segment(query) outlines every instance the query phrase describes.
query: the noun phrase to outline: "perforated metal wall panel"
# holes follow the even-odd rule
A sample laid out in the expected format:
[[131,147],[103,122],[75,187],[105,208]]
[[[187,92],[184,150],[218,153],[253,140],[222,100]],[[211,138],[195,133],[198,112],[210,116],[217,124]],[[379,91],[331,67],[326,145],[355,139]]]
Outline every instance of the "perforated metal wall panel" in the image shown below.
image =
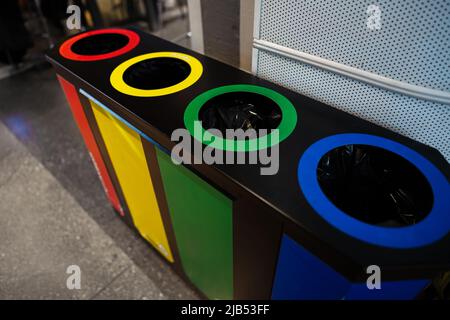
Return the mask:
[[450,110],[448,105],[434,103],[382,89],[312,66],[293,61],[288,58],[282,57],[268,52],[260,51],[258,61],[258,76],[282,85],[340,109],[388,128],[419,141],[435,147],[450,161]]
[[[281,46],[384,77],[423,88],[433,89],[448,94],[450,88],[450,0],[423,1],[418,0],[378,1],[346,0],[324,0],[320,1],[298,0],[257,0],[255,38]],[[375,123],[437,148],[450,161],[450,105],[412,96],[382,88],[315,66],[260,48],[254,51],[254,71],[257,75]],[[376,4],[380,12],[379,28],[369,27],[374,11],[368,10],[370,4]]]

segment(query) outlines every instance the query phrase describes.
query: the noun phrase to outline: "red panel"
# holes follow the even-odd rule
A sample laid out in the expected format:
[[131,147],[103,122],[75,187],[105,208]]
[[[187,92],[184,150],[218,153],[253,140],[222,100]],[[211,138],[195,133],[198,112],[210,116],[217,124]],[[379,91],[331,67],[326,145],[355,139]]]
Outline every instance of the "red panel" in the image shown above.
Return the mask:
[[58,79],[62,87],[68,101],[74,117],[83,137],[98,174],[103,185],[105,192],[114,208],[123,216],[124,214],[117,195],[112,183],[106,167],[90,127],[79,98],[78,93],[75,87],[65,79],[58,75]]

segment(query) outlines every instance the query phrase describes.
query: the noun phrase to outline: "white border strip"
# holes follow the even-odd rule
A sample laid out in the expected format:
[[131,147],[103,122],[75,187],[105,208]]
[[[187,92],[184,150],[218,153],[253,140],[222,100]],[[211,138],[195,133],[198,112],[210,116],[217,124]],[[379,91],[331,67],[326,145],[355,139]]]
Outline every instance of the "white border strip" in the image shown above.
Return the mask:
[[[255,0],[254,7],[254,16],[253,35],[254,39],[253,41],[253,45],[256,39],[259,39],[260,35],[260,24],[261,14],[262,0]],[[252,51],[252,63],[251,70],[254,75],[258,74],[257,73],[258,67],[258,57],[259,57],[257,49],[253,48]]]
[[382,76],[366,71],[352,67],[329,60],[293,49],[272,43],[264,40],[254,39],[253,44],[254,48],[267,51],[314,66],[370,84],[385,89],[422,99],[445,104],[450,104],[450,92],[443,91],[410,84]]
[[251,71],[253,75],[257,75],[258,69],[258,61],[259,55],[258,52],[260,51],[255,48],[253,48],[252,51],[252,62]]
[[263,0],[255,0],[254,7],[254,17],[253,34],[254,38],[259,39],[260,35],[260,29],[261,9],[261,5],[262,7],[261,1]]

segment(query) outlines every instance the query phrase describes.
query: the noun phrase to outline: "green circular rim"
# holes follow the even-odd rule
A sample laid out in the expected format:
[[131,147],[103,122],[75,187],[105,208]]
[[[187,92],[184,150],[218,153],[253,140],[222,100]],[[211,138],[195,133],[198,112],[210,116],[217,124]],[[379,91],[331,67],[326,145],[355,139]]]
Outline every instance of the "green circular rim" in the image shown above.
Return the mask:
[[284,140],[291,134],[295,127],[297,122],[297,113],[293,104],[286,97],[275,91],[261,86],[242,84],[228,85],[215,88],[207,91],[201,94],[192,100],[187,107],[184,114],[184,122],[187,129],[194,138],[202,143],[218,149],[237,152],[248,152],[255,151],[267,148],[277,144],[273,138],[273,132],[265,136],[253,139],[239,140],[233,140],[227,139],[211,134],[202,127],[197,133],[194,129],[194,122],[199,120],[199,111],[204,104],[211,99],[219,95],[232,92],[249,92],[263,95],[276,103],[281,110],[282,114],[282,118],[278,127],[279,135],[278,143]]

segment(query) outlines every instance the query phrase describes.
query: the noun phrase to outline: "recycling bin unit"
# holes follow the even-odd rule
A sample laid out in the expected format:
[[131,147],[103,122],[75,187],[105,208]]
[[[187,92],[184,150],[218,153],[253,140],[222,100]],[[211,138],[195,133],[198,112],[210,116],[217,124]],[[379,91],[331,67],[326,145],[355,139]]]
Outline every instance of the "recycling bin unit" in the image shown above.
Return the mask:
[[[46,57],[52,64],[112,206],[121,218],[139,233],[189,283],[204,297],[212,299],[415,299],[437,274],[450,269],[450,169],[448,163],[437,150],[195,52],[134,29],[111,28],[89,31],[75,35],[50,51]],[[222,152],[225,158],[271,156],[271,162],[211,163],[198,158],[198,153],[183,151],[182,158],[191,160],[180,164],[171,155],[178,142],[173,136],[177,129],[186,129],[194,150]],[[267,129],[244,140],[232,140],[222,135],[228,129]],[[372,270],[380,270],[381,288],[370,289],[366,284]],[[201,120],[200,130],[195,126]]]

